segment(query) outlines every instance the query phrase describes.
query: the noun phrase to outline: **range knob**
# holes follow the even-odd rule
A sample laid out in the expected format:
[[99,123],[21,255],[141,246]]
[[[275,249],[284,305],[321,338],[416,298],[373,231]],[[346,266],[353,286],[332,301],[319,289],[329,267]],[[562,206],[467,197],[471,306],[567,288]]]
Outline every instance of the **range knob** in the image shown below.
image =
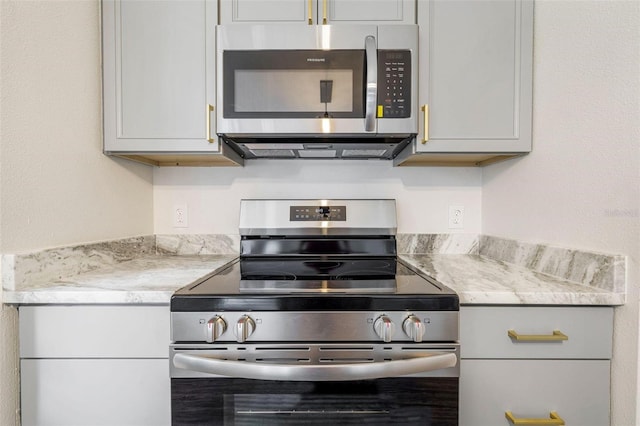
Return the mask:
[[236,326],[234,331],[237,339],[237,342],[241,343],[245,342],[250,335],[254,332],[256,325],[253,319],[246,315],[244,315],[237,321]]
[[393,334],[395,330],[395,325],[387,315],[382,315],[376,319],[374,323],[374,330],[379,337],[385,342],[390,342]]
[[223,318],[217,315],[207,322],[206,329],[206,342],[212,343],[218,340],[222,334],[226,331],[227,325]]
[[420,319],[416,316],[412,314],[405,319],[403,323],[403,330],[409,338],[418,343],[422,342],[422,338],[425,332],[424,325]]

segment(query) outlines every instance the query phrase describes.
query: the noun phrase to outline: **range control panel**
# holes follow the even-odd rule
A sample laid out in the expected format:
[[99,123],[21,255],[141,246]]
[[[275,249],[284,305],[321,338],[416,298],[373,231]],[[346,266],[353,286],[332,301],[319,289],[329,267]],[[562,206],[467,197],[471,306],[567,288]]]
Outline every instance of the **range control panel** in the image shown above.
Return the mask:
[[411,116],[411,52],[408,50],[378,50],[378,105],[377,118],[406,118]]
[[290,206],[290,221],[346,221],[346,206]]

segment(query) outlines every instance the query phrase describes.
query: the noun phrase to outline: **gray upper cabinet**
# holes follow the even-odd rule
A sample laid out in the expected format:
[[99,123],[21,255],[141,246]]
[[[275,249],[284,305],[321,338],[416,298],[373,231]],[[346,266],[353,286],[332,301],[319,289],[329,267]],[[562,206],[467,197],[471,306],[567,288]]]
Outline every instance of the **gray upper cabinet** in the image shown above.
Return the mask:
[[220,0],[220,24],[245,23],[293,23],[314,25],[321,24],[364,23],[387,24],[415,24],[415,0]]
[[103,0],[103,40],[104,152],[157,165],[185,165],[241,163],[232,153],[224,152],[215,134],[215,26],[217,22],[217,2],[209,0],[163,1]]
[[420,133],[413,144],[394,161],[396,165],[442,164],[449,165],[485,164],[531,151],[533,30],[533,0],[480,1],[476,0],[418,0],[420,86],[419,90],[420,120]]

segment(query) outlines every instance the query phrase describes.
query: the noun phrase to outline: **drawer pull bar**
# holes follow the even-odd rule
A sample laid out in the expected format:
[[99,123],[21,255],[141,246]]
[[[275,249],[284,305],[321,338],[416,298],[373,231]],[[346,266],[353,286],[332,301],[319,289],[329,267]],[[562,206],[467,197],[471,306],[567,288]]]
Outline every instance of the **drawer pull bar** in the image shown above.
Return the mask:
[[512,330],[508,330],[508,336],[513,339],[517,341],[524,342],[547,342],[564,341],[569,339],[567,335],[558,330],[554,330],[552,335],[532,335],[518,334],[515,330],[510,329]]
[[511,411],[506,411],[505,416],[511,424],[516,425],[565,425],[564,420],[559,416],[557,412],[553,411],[549,413],[550,419],[528,418],[516,418]]

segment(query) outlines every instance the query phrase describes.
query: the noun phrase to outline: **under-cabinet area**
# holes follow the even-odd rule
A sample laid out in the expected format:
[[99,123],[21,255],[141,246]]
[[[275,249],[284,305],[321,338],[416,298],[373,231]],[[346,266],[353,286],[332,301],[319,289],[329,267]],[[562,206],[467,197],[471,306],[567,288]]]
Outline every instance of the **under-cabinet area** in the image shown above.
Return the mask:
[[[532,122],[533,0],[513,0],[493,2],[430,0],[366,0],[362,1],[304,0],[287,1],[221,0],[142,2],[135,0],[103,0],[102,5],[104,121],[104,153],[158,166],[242,166],[247,159],[342,159],[376,159],[389,161],[395,166],[418,166],[433,165],[462,166],[485,165],[531,152]],[[250,118],[235,120],[231,128],[220,126],[228,114],[226,104],[234,104],[230,89],[223,84],[228,39],[218,29],[235,26],[250,39],[253,50],[302,50],[306,39],[312,40],[308,53],[349,49],[366,49],[365,40],[353,38],[354,47],[347,48],[340,34],[358,27],[370,34],[374,49],[408,49],[418,82],[407,89],[403,78],[406,61],[378,69],[389,77],[386,84],[375,84],[370,71],[352,74],[354,88],[341,90],[337,83],[334,92],[354,93],[354,104],[371,102],[367,111],[338,109],[335,118],[326,110],[339,96],[322,96],[320,79],[304,91],[317,93],[318,109],[312,118],[300,118],[297,105],[283,118],[283,112],[266,114],[257,131],[252,126],[244,140],[248,148],[229,142]],[[381,147],[399,131],[382,132],[382,128],[394,128],[399,118],[385,115],[385,108],[393,106],[395,92],[407,90],[409,95],[402,106],[411,118],[409,131],[402,131],[403,143],[390,154]],[[263,65],[284,74],[290,82],[311,69],[324,71],[322,60],[314,57],[295,65],[280,61]],[[405,40],[381,41],[381,33],[390,27],[416,27],[419,44],[402,45]],[[280,105],[287,97],[298,101],[300,90],[289,90],[267,101]],[[344,125],[346,111],[365,127],[359,131]],[[264,26],[277,28],[280,35],[277,43],[264,34]],[[263,91],[253,91],[250,98],[267,96]],[[350,155],[341,155],[344,146]]]
[[[45,305],[41,306],[19,306],[20,354],[23,425],[99,425],[130,424],[156,426],[171,424],[168,347],[169,337],[169,306]],[[566,424],[603,426],[610,423],[610,367],[614,308],[606,306],[481,306],[465,305],[460,308],[460,374],[459,425],[510,425],[508,418],[546,420],[558,415]]]

